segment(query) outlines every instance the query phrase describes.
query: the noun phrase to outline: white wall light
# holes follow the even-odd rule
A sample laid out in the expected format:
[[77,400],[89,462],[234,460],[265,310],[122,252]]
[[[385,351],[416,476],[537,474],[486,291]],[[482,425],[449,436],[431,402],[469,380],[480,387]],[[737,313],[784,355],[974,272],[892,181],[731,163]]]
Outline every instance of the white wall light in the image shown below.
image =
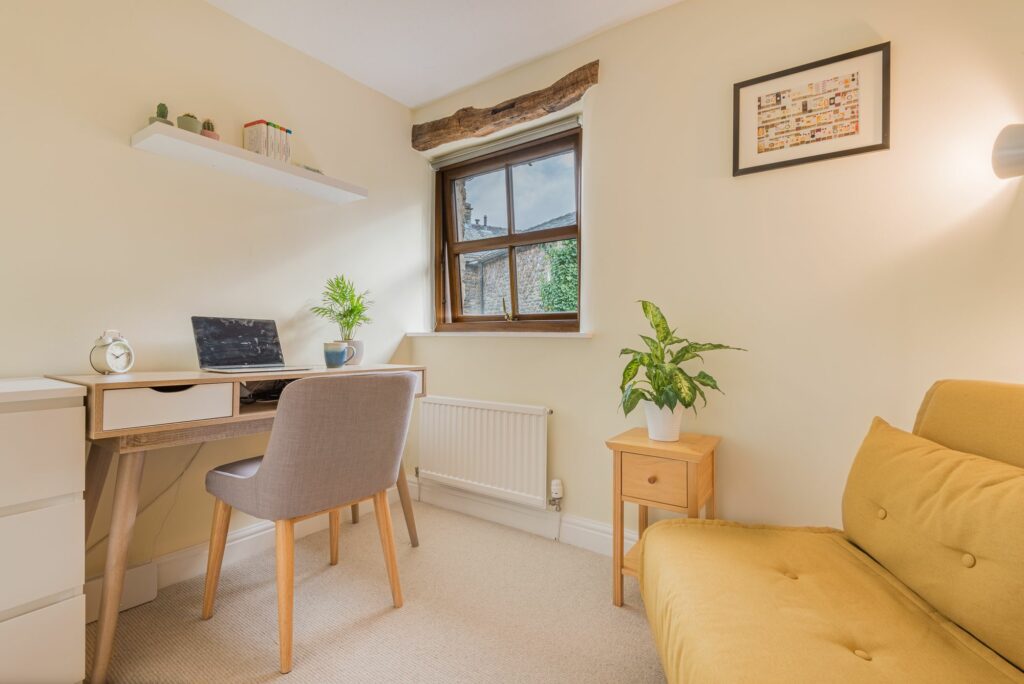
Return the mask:
[[1007,126],[1001,131],[994,144],[992,154],[992,166],[998,178],[1009,178],[1024,175],[1024,124],[1015,124]]

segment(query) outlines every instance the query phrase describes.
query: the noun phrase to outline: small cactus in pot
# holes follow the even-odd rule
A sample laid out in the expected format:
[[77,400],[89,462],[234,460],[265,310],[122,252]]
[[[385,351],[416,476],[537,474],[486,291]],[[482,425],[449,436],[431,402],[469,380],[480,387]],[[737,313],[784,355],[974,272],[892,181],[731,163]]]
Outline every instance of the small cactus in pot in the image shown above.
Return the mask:
[[187,130],[193,133],[200,133],[201,129],[201,125],[199,120],[193,113],[186,113],[177,117],[177,126],[182,129]]
[[156,116],[149,117],[149,124],[157,122],[163,123],[167,125],[173,125],[168,118],[168,109],[166,104],[161,102],[156,106]]
[[220,139],[219,133],[216,132],[214,123],[211,119],[207,118],[202,123],[201,135],[216,140]]

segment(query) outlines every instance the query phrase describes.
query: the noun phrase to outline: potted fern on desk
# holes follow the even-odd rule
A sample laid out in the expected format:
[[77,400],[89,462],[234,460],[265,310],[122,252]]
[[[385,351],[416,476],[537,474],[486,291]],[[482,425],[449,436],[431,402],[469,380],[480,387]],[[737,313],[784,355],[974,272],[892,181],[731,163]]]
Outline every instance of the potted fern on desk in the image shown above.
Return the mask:
[[[312,308],[312,313],[338,325],[342,342],[355,351],[347,362],[356,366],[362,361],[364,353],[364,341],[354,339],[355,333],[361,325],[372,322],[368,314],[369,308],[372,303],[368,298],[369,291],[358,292],[353,282],[343,276],[336,276],[328,280],[323,291],[321,304]],[[328,345],[338,346],[338,342],[325,343],[325,351]]]
[[[693,375],[683,369],[682,364],[695,359],[703,361],[702,352],[727,349],[742,350],[725,344],[695,342],[677,336],[658,307],[650,301],[641,301],[643,312],[656,336],[640,335],[646,347],[647,351],[625,348],[620,351],[620,356],[628,355],[630,359],[623,370],[620,388],[622,394],[621,405],[626,416],[643,400],[650,439],[661,441],[678,441],[683,410],[692,409],[696,414],[698,397],[706,406],[705,388],[721,391],[714,377],[703,370]],[[637,377],[642,369],[644,377]]]

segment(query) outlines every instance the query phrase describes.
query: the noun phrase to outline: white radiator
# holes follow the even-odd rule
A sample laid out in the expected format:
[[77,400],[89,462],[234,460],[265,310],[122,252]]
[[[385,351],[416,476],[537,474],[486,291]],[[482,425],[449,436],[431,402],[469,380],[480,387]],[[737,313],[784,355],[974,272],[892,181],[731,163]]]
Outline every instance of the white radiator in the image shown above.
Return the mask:
[[420,412],[419,478],[435,481],[446,485],[544,510],[547,502],[547,418],[551,411],[544,407],[519,405],[429,396],[422,400]]

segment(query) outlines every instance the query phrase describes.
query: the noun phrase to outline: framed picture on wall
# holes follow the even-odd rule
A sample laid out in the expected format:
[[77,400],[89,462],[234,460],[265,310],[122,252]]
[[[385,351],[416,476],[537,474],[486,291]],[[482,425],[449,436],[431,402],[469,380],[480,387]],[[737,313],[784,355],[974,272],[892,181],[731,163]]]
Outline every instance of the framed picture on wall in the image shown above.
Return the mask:
[[873,46],[734,84],[733,151],[733,177],[782,167],[889,148],[890,42]]

